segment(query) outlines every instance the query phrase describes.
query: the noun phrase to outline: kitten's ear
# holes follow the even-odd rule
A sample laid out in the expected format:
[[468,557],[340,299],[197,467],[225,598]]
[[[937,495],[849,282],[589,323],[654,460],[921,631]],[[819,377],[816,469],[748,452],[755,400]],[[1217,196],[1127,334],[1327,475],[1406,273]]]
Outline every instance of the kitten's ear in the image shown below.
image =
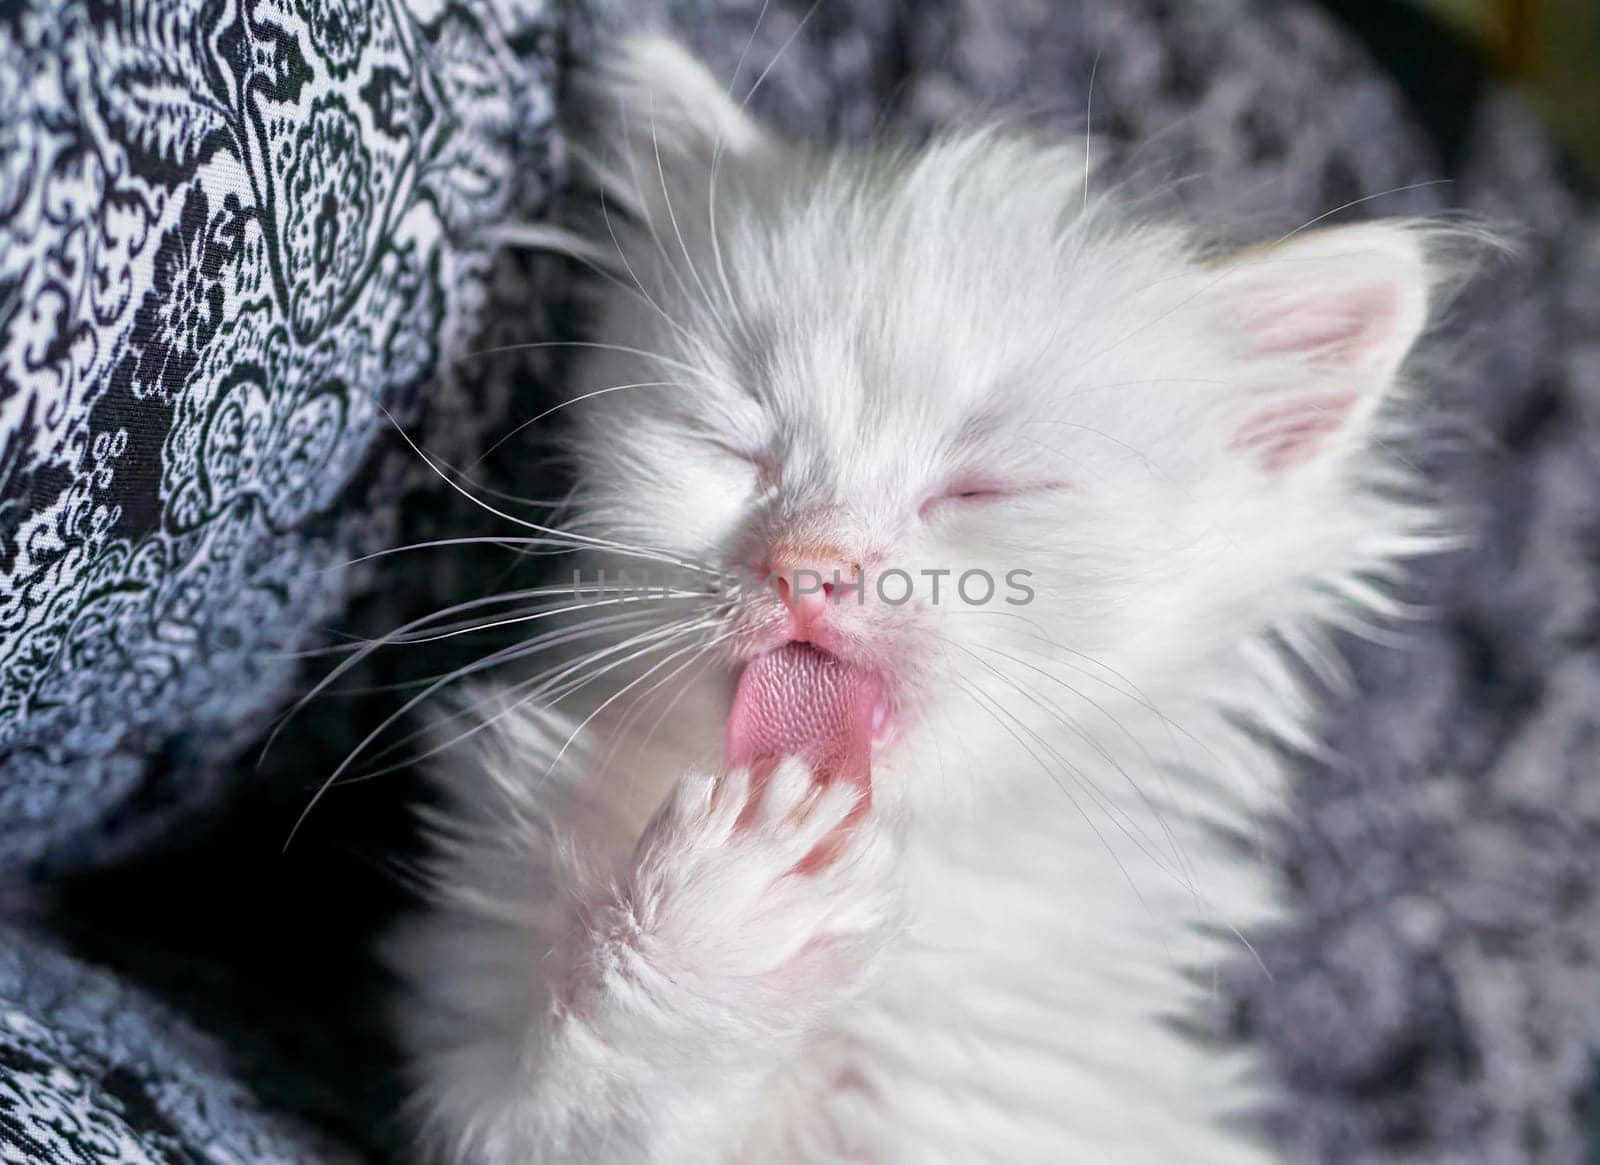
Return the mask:
[[1205,292],[1228,344],[1249,370],[1246,380],[1255,387],[1246,403],[1234,444],[1257,457],[1262,467],[1272,473],[1318,458],[1356,440],[1395,381],[1402,364],[1426,324],[1433,277],[1420,231],[1403,224],[1376,223],[1327,229],[1227,257],[1217,263],[1213,286]]
[[622,41],[613,56],[580,81],[586,116],[585,134],[590,140],[586,160],[608,189],[625,195],[630,203],[652,200],[662,185],[704,186],[715,157],[730,158],[755,151],[763,141],[762,130],[698,59],[678,42],[660,33],[637,33]]

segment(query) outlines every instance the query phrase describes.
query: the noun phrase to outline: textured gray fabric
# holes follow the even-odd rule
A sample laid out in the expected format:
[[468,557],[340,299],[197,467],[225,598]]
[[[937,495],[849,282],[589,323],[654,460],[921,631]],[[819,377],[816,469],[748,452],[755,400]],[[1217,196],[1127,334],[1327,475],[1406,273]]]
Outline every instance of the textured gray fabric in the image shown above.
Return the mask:
[[[1596,840],[1600,840],[1600,614],[1600,222],[1563,184],[1542,133],[1507,95],[1492,93],[1474,113],[1460,179],[1447,184],[1395,89],[1323,14],[1303,4],[1244,0],[1062,4],[1049,0],[872,2],[817,7],[752,102],[797,135],[859,137],[878,129],[912,135],[1001,114],[1050,135],[1083,133],[1093,73],[1093,125],[1108,163],[1098,182],[1125,181],[1128,195],[1190,216],[1225,238],[1266,239],[1354,202],[1332,220],[1467,210],[1510,235],[1519,255],[1487,266],[1420,357],[1434,437],[1412,452],[1472,526],[1476,544],[1421,568],[1413,597],[1431,608],[1395,648],[1349,642],[1355,684],[1330,698],[1330,754],[1305,764],[1301,799],[1277,841],[1298,914],[1284,933],[1250,936],[1272,978],[1241,956],[1223,1020],[1237,1037],[1262,1042],[1287,1094],[1272,1126],[1293,1160],[1578,1161],[1585,1155],[1581,1108],[1600,1027]],[[762,6],[759,0],[678,0],[671,20],[728,78]],[[735,91],[746,89],[783,46],[809,6],[781,2],[767,12]]]
[[0,1162],[18,1165],[159,1165],[174,1162],[265,1165],[301,1165],[315,1161],[334,1165],[355,1159],[309,1132],[263,1113],[231,1077],[217,1050],[175,1016],[114,977],[70,960],[32,933],[0,926]]

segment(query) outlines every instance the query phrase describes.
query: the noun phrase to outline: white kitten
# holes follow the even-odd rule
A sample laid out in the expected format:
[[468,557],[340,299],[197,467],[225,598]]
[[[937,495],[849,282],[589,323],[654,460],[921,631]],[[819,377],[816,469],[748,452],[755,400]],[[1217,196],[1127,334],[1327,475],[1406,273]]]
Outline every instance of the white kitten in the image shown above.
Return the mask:
[[[640,37],[597,84],[594,173],[609,211],[589,240],[618,276],[598,305],[597,345],[578,370],[571,410],[581,474],[573,536],[591,547],[586,566],[671,581],[666,598],[596,601],[566,633],[593,653],[479,699],[480,725],[448,756],[433,908],[398,945],[414,994],[402,1009],[425,1140],[449,1162],[1252,1162],[1270,1158],[1247,1131],[1265,1087],[1247,1052],[1194,1039],[1220,961],[1253,958],[1242,936],[1279,916],[1274,873],[1249,844],[1286,798],[1280,746],[1315,742],[1302,673],[1330,663],[1322,631],[1382,609],[1382,580],[1435,536],[1375,430],[1438,282],[1419,228],[1385,223],[1311,232],[1240,254],[1209,251],[1185,229],[1129,220],[1109,198],[1087,203],[1084,154],[987,132],[955,136],[918,151],[812,154],[769,137],[675,44]],[[732,592],[713,571],[782,582]]]

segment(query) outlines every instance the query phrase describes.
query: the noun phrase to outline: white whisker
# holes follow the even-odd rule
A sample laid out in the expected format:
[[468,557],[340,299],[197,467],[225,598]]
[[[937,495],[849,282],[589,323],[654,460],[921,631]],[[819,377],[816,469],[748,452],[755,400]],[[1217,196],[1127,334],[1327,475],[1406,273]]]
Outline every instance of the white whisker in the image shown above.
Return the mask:
[[686,389],[685,385],[678,381],[644,381],[610,386],[584,393],[562,401],[523,421],[492,443],[467,468],[472,469],[514,437],[533,425],[564,409],[579,403],[614,393],[635,389],[664,387]]
[[[340,778],[331,783],[340,786],[366,781],[401,770],[411,768],[453,748],[531,702],[540,699],[552,707],[564,696],[570,695],[645,652],[694,634],[711,624],[705,620],[686,623],[646,623],[643,629],[614,643],[592,650],[577,659],[554,665],[505,687],[503,691],[518,698],[491,718],[482,718],[470,707],[445,713],[437,723],[455,719],[468,719],[470,727],[428,749],[378,769]],[[529,643],[516,644],[475,663],[446,674],[446,684],[454,683],[491,668],[522,661],[548,647],[561,646],[584,636],[573,635],[554,642],[536,645]],[[395,753],[411,742],[434,732],[433,723],[406,734],[370,756],[374,762]],[[610,656],[626,652],[634,652],[585,675],[585,670]],[[403,717],[391,717],[380,730],[385,730]],[[561,684],[576,675],[582,682]]]
[[419,459],[453,490],[483,510],[515,525],[547,536],[570,538],[581,545],[603,549],[616,554],[675,565],[701,574],[714,576],[719,574],[699,564],[664,553],[647,552],[613,540],[569,533],[516,517],[486,503],[458,484],[440,469],[433,461],[410,437],[386,409],[382,410]]

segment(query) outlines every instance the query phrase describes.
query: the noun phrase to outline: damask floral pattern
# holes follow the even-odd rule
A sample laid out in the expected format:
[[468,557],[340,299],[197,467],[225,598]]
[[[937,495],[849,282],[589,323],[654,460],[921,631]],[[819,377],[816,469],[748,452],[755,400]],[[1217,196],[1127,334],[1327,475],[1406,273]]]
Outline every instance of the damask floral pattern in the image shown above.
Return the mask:
[[296,0],[296,11],[306,23],[313,46],[335,75],[343,75],[350,70],[370,37],[371,29],[370,5],[362,0]]
[[427,471],[381,442],[392,417],[443,457],[473,447],[504,411],[508,385],[459,365],[510,301],[536,296],[507,278],[475,229],[542,200],[553,65],[545,13],[518,0],[26,0],[0,7],[0,865],[96,862],[125,847],[111,825],[116,809],[148,784],[147,758],[160,752],[173,812],[210,795],[213,773],[287,690],[290,650],[343,601],[344,578],[325,567],[393,542],[401,500]]
[[339,298],[347,294],[365,259],[371,215],[371,158],[362,141],[362,130],[353,113],[336,97],[316,101],[306,122],[297,130],[285,171],[284,194],[285,277],[289,285],[291,318],[298,333],[312,336],[335,315]]

